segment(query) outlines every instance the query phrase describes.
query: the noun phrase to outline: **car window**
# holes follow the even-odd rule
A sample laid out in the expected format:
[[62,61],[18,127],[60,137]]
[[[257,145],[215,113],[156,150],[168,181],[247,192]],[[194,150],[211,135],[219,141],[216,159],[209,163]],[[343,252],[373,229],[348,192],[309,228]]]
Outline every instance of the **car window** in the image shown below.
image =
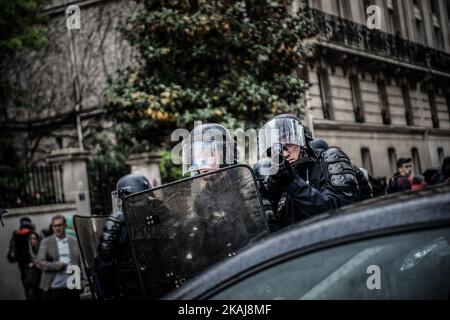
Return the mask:
[[272,266],[230,286],[212,297],[212,299],[448,299],[450,295],[450,228],[414,232],[390,236],[386,236],[337,246],[301,256]]

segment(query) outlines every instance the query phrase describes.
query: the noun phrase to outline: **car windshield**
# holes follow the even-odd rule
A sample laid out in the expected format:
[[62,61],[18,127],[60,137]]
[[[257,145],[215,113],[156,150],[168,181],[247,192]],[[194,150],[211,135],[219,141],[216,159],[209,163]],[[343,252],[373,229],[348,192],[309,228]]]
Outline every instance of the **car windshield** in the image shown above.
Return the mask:
[[450,292],[450,230],[446,228],[388,236],[345,244],[307,254],[275,265],[246,278],[238,283],[234,284],[212,297],[214,299],[448,299]]

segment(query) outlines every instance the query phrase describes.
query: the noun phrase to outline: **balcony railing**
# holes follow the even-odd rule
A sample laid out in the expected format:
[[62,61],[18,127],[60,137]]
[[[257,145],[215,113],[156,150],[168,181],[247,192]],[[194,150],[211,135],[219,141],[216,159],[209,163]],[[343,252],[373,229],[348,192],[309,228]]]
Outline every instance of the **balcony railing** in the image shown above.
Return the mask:
[[315,9],[311,9],[312,20],[316,28],[316,33],[321,40],[332,43],[375,54],[387,58],[393,58],[399,61],[440,71],[450,73],[450,55],[444,52],[409,41],[402,38],[398,35],[393,35],[374,29],[370,29],[365,26],[343,18],[325,13]]

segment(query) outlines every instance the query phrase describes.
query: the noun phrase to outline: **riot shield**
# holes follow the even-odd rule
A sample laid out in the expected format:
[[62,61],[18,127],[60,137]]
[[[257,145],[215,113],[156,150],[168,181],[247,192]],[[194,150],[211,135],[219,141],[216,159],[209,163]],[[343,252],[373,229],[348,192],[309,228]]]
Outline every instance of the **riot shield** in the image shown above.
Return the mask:
[[253,242],[263,238],[268,234],[268,226],[262,212],[260,199],[252,169],[244,165],[236,165],[210,173],[182,180],[127,197],[123,204],[123,210],[140,273],[141,280],[147,298],[158,298],[171,291],[214,264],[234,255],[239,250]]
[[100,289],[98,283],[95,277],[95,258],[97,257],[100,238],[102,234],[104,225],[108,218],[107,216],[74,216],[73,220],[82,257],[83,257],[86,273],[88,278],[92,294],[94,299],[98,299],[100,296]]

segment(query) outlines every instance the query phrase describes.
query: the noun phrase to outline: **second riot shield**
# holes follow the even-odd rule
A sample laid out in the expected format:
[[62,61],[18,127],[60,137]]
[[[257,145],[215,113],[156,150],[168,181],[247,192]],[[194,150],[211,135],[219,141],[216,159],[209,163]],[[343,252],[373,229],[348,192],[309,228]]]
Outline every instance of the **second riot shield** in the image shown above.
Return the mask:
[[158,298],[176,288],[215,263],[234,255],[240,249],[268,235],[268,227],[261,208],[260,200],[252,170],[246,165],[237,165],[210,173],[182,180],[130,196],[124,200],[123,209],[143,285],[147,298]]
[[100,298],[100,290],[95,271],[95,260],[98,255],[98,250],[100,238],[102,234],[105,223],[108,218],[107,216],[74,216],[73,220],[81,253],[92,293],[94,299]]

